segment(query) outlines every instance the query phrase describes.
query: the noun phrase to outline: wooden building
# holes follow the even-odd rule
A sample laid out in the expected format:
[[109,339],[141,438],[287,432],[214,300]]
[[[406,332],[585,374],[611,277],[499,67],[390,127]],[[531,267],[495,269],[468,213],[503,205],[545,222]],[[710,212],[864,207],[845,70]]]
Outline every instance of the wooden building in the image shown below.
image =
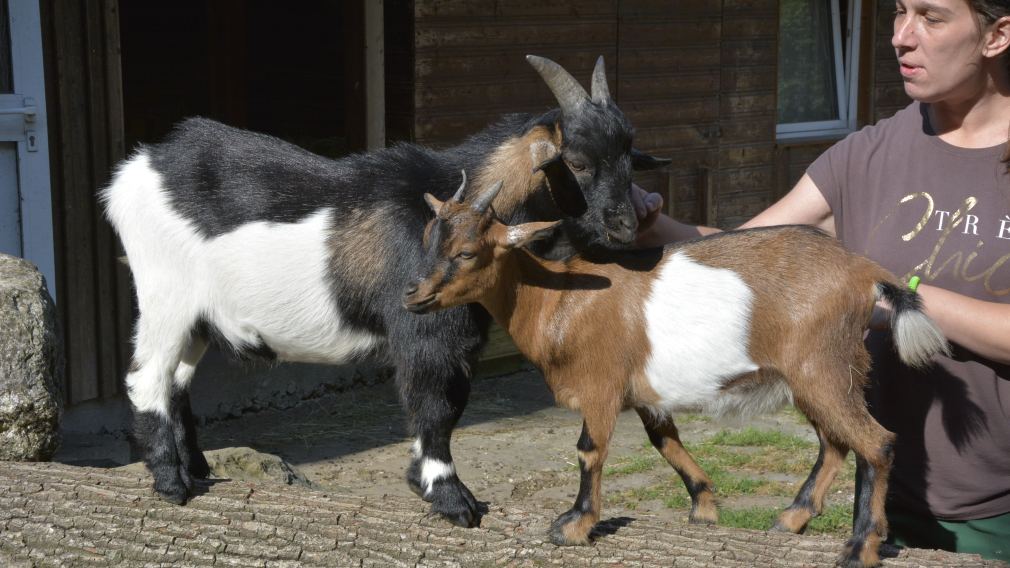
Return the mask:
[[[158,141],[175,122],[188,115],[202,115],[285,138],[320,153],[335,156],[400,140],[446,146],[481,128],[503,113],[543,110],[553,105],[551,94],[522,57],[530,52],[553,58],[586,84],[597,56],[604,55],[613,96],[636,128],[636,146],[674,161],[670,168],[638,177],[640,185],[664,195],[668,212],[679,219],[731,228],[778,199],[801,175],[807,164],[844,133],[889,115],[906,103],[889,41],[892,4],[874,0],[363,0],[281,4],[259,0],[176,1],[168,4],[126,0],[40,0],[40,26],[43,51],[57,301],[66,340],[68,403],[117,397],[128,358],[133,309],[128,269],[116,262],[118,245],[94,198],[115,165],[139,143]],[[830,117],[806,120],[807,128],[781,123],[788,73],[803,66],[820,79],[799,78],[800,88],[784,106],[791,112],[807,105],[811,83],[826,80]],[[12,6],[29,0],[0,0]]]

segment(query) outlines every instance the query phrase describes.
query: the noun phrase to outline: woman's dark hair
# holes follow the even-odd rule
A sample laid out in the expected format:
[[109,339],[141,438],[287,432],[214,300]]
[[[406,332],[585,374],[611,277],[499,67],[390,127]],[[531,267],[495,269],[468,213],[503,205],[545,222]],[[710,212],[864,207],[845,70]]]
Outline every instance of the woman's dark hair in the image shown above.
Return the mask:
[[[1010,0],[968,0],[969,5],[978,16],[981,24],[986,25],[992,24],[1002,17],[1006,16],[1010,16]],[[1010,170],[1010,141],[1008,141],[1007,148],[1001,160],[1006,164],[1008,173]],[[1002,57],[1010,75],[1010,48],[1003,53]],[[1010,129],[1008,129],[1008,138],[1010,138]]]

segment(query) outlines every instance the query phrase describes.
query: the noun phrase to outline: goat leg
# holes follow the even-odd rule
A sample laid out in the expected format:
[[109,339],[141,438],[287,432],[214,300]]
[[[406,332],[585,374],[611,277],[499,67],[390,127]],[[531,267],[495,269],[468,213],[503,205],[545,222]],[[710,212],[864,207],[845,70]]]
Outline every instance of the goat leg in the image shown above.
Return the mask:
[[692,500],[692,506],[689,516],[690,523],[707,524],[714,524],[718,522],[718,513],[711,480],[689,454],[682,444],[677,427],[671,418],[667,417],[657,419],[647,408],[636,408],[652,444],[681,477]]
[[579,492],[573,507],[556,519],[550,530],[550,538],[556,545],[590,545],[592,530],[599,521],[602,501],[601,488],[602,468],[607,456],[609,443],[617,417],[617,412],[603,411],[585,415],[582,432],[577,444],[581,476]]

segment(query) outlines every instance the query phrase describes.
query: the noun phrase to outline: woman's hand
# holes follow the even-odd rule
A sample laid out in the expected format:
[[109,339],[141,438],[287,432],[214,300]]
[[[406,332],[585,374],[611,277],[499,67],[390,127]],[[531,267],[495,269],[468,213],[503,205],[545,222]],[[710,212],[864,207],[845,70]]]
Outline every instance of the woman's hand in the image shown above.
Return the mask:
[[640,225],[638,229],[639,233],[648,229],[654,224],[662,209],[663,199],[660,194],[647,192],[642,188],[633,183],[630,198]]

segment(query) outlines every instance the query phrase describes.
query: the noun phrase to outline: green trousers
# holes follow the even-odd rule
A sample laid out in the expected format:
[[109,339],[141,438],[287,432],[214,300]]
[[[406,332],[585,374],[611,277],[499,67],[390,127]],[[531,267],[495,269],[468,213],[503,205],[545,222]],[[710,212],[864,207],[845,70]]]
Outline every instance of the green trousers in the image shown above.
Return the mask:
[[887,542],[892,544],[907,547],[937,549],[978,554],[985,558],[1010,561],[1010,513],[982,519],[963,521],[948,521],[888,511],[889,536]]

